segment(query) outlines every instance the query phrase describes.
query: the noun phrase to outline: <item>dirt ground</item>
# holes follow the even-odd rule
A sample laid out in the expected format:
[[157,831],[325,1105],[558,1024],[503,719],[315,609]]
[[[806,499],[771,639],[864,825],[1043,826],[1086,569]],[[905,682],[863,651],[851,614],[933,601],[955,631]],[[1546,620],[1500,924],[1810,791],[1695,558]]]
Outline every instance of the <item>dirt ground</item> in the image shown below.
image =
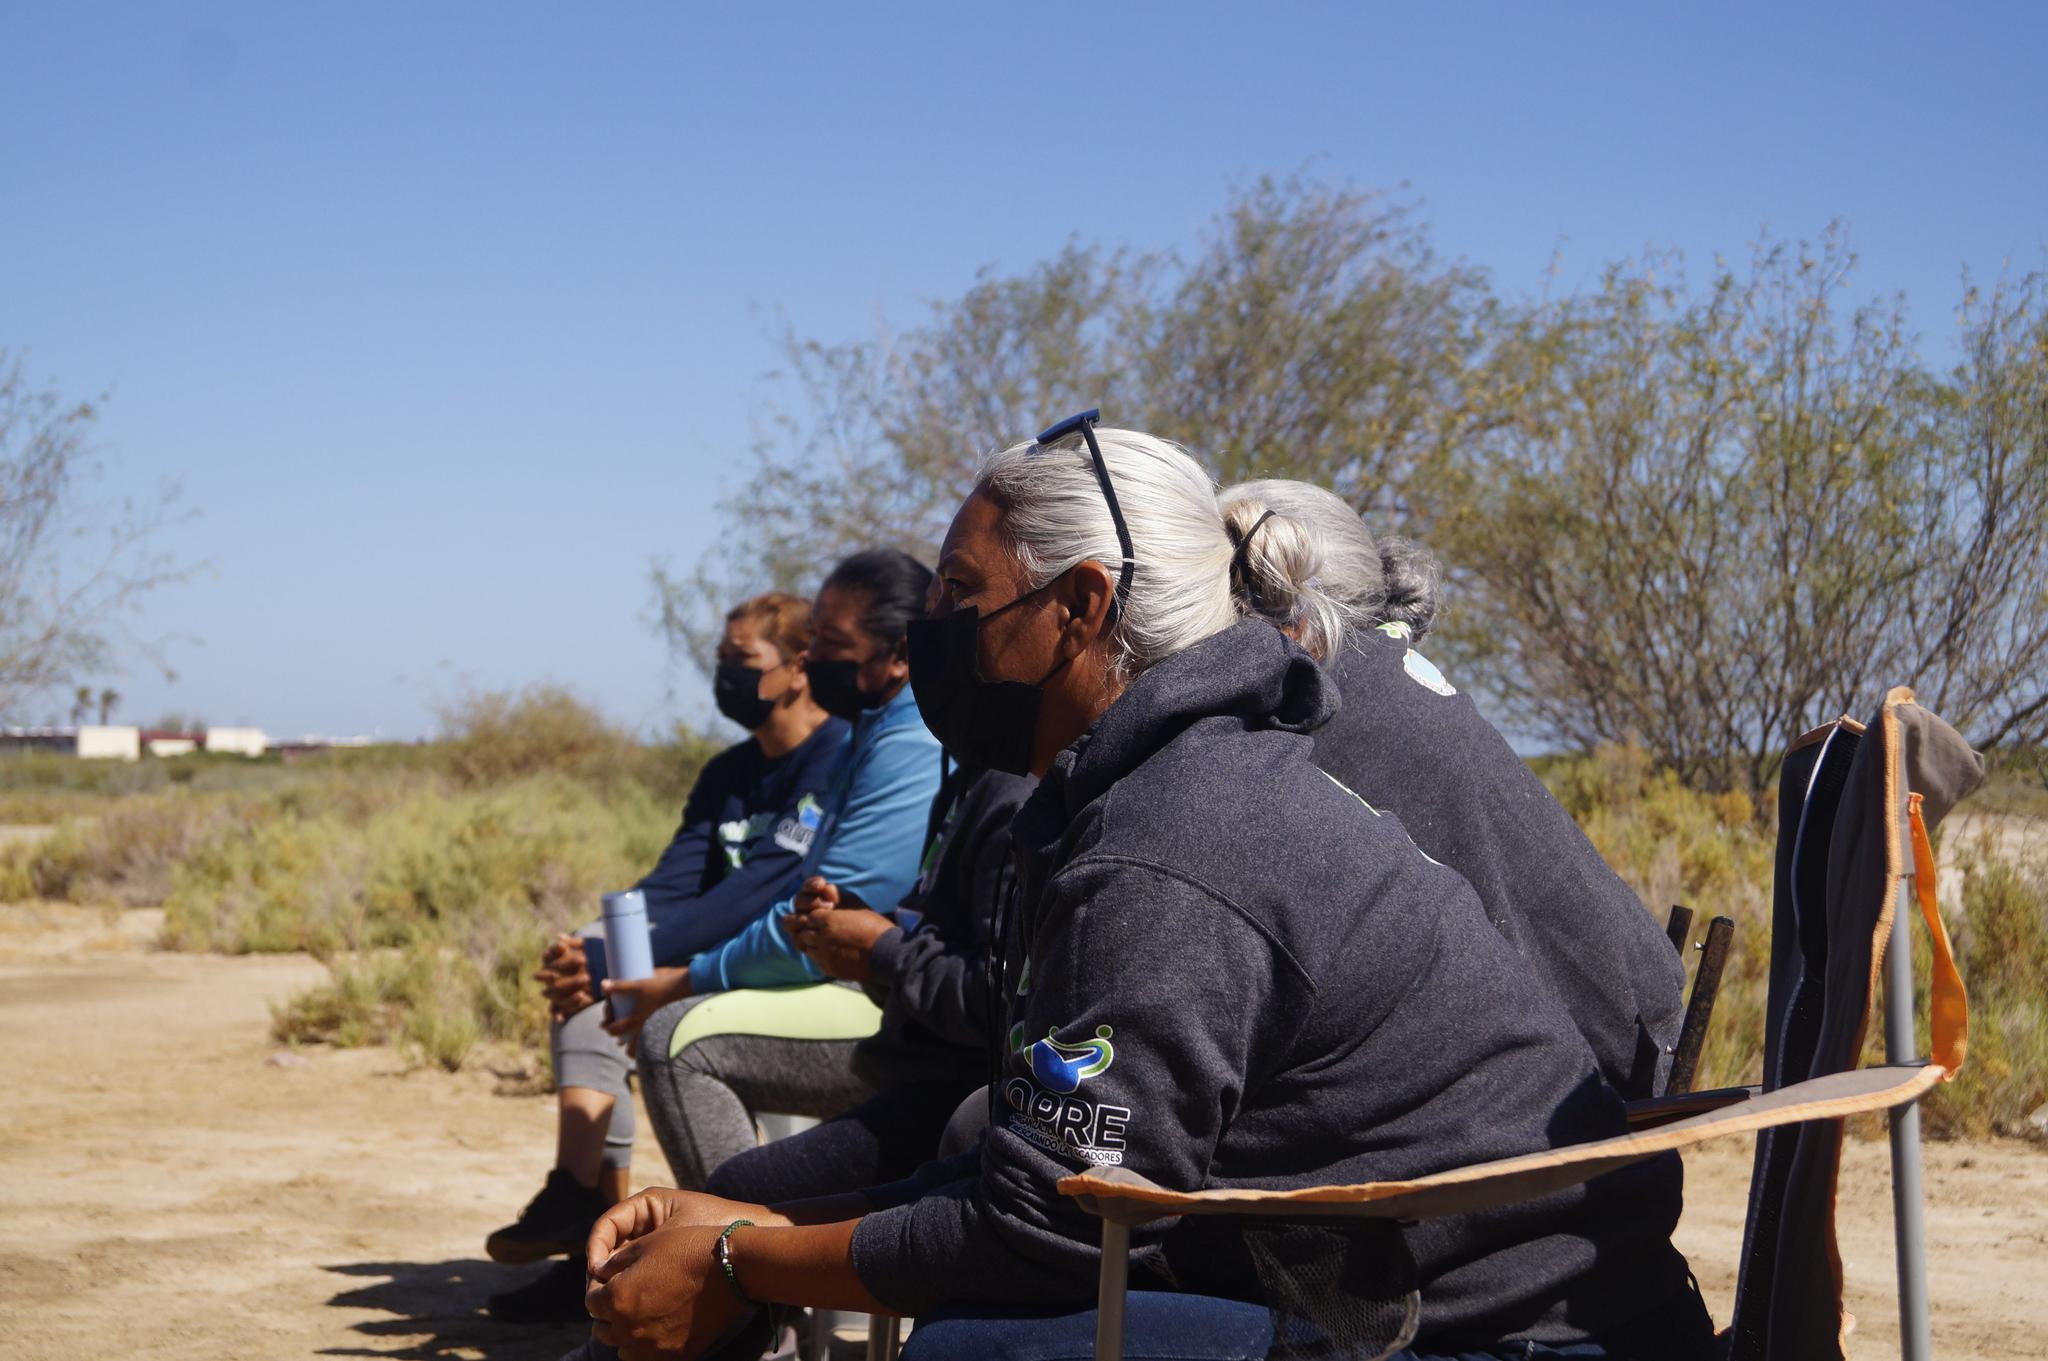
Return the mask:
[[[579,1339],[575,1329],[531,1330],[496,1325],[480,1312],[485,1295],[527,1274],[483,1260],[480,1240],[535,1190],[552,1146],[548,1100],[494,1095],[491,1074],[411,1070],[395,1052],[310,1050],[286,1057],[267,1038],[267,1003],[322,975],[305,957],[224,958],[150,952],[157,914],[0,906],[0,1072],[7,1094],[0,1135],[0,1358],[270,1358],[333,1356],[551,1361]],[[1947,1361],[2048,1356],[2048,1150],[1997,1143],[1929,1147],[1936,1353]],[[1851,1141],[1844,1180],[1842,1230],[1850,1307],[1862,1320],[1851,1350],[1864,1358],[1897,1354],[1885,1145]],[[1718,1317],[1725,1319],[1744,1214],[1749,1147],[1745,1141],[1692,1159],[1681,1239]],[[638,1151],[641,1178],[666,1177],[651,1139]]]

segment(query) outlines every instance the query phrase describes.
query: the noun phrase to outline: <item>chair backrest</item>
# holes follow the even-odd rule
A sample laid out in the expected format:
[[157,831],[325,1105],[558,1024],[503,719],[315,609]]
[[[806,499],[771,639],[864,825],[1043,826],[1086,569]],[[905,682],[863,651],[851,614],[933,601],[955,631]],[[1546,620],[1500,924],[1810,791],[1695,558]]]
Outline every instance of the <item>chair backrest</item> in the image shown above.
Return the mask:
[[[1734,936],[1735,921],[1725,915],[1712,918],[1702,939],[1695,947],[1700,956],[1693,978],[1687,1006],[1663,1091],[1658,1096],[1668,1098],[1690,1094]],[[1666,929],[1676,949],[1683,955],[1692,916],[1690,908],[1674,905]]]
[[[1901,688],[1893,690],[1869,726],[1844,718],[1799,738],[1789,749],[1782,773],[1763,1075],[1765,1091],[1857,1067],[1868,1027],[1877,969],[1893,928],[1899,876],[1910,862],[1908,819],[1932,813],[1931,824],[1982,779],[1982,762],[1958,734]],[[1762,1361],[1766,1357],[1840,1358],[1843,1278],[1833,1216],[1844,1124],[1830,1120],[1766,1131],[1759,1136],[1731,1334],[1730,1361]]]

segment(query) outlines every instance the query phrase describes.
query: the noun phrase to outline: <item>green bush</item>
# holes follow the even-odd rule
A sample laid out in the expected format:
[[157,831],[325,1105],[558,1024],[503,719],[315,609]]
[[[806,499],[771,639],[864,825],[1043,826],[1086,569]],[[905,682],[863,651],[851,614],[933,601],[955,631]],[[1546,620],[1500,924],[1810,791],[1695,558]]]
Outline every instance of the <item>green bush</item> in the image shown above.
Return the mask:
[[0,897],[164,906],[166,948],[229,952],[309,951],[330,962],[331,978],[276,1009],[274,1032],[286,1042],[400,1043],[426,1061],[454,1069],[482,1042],[537,1046],[545,1037],[545,1008],[529,977],[540,949],[554,933],[596,918],[600,893],[631,883],[651,865],[671,834],[680,802],[714,744],[684,733],[662,746],[638,744],[559,691],[480,697],[449,712],[445,740],[413,746],[334,751],[288,764],[230,761],[199,763],[188,779],[153,778],[142,792],[129,792],[103,767],[30,760],[13,764],[14,788],[25,797],[72,800],[52,836],[0,849]]

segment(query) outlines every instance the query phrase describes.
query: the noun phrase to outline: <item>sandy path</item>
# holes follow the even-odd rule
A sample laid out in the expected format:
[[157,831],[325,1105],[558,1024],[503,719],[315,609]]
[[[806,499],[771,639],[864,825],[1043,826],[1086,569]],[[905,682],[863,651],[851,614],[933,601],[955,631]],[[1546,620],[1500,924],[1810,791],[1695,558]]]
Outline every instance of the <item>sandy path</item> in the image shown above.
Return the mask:
[[[0,907],[0,1073],[8,1094],[0,1135],[0,1355],[7,1358],[380,1356],[550,1361],[577,1338],[574,1330],[522,1330],[496,1325],[479,1313],[484,1295],[525,1275],[481,1260],[480,1239],[534,1190],[552,1135],[547,1101],[493,1095],[490,1075],[410,1071],[392,1052],[307,1050],[305,1064],[273,1065],[265,1004],[322,974],[301,957],[235,959],[145,952],[152,916]],[[1937,1353],[1947,1361],[2048,1355],[2048,1152],[2015,1143],[1930,1148]],[[1896,1354],[1884,1144],[1851,1142],[1842,1216],[1851,1308],[1862,1317],[1856,1355]],[[1694,1158],[1682,1239],[1718,1316],[1725,1318],[1745,1202],[1747,1143]],[[642,1176],[666,1175],[649,1142],[639,1152]]]
[[[552,1361],[581,1336],[573,1329],[527,1330],[498,1326],[479,1312],[485,1295],[530,1273],[483,1260],[480,1241],[531,1196],[552,1152],[552,1122],[545,1099],[493,1096],[491,1076],[410,1070],[393,1051],[306,1050],[304,1065],[273,1065],[265,1003],[324,975],[305,957],[230,958],[141,952],[108,933],[98,913],[61,913],[51,929],[25,930],[21,908],[0,908],[0,1068],[10,1098],[0,1119],[0,1357],[17,1358],[387,1356]],[[124,935],[148,937],[151,913],[124,917]],[[651,1143],[640,1154],[650,1176],[663,1167]],[[59,1008],[84,1027],[52,1027]],[[28,954],[59,945],[56,959]]]

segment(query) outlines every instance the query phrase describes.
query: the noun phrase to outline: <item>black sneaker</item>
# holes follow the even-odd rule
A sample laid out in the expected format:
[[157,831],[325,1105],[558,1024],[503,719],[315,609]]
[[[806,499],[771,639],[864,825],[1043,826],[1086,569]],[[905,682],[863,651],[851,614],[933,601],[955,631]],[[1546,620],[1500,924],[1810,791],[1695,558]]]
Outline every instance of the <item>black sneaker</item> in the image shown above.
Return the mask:
[[596,1189],[582,1187],[569,1173],[558,1167],[551,1171],[542,1189],[525,1208],[515,1222],[490,1234],[485,1243],[490,1259],[505,1264],[522,1264],[562,1255],[579,1256],[597,1219],[607,1208]]
[[533,1324],[588,1322],[585,1301],[586,1280],[584,1258],[579,1254],[554,1263],[524,1285],[490,1296],[486,1306],[491,1317],[508,1323]]

